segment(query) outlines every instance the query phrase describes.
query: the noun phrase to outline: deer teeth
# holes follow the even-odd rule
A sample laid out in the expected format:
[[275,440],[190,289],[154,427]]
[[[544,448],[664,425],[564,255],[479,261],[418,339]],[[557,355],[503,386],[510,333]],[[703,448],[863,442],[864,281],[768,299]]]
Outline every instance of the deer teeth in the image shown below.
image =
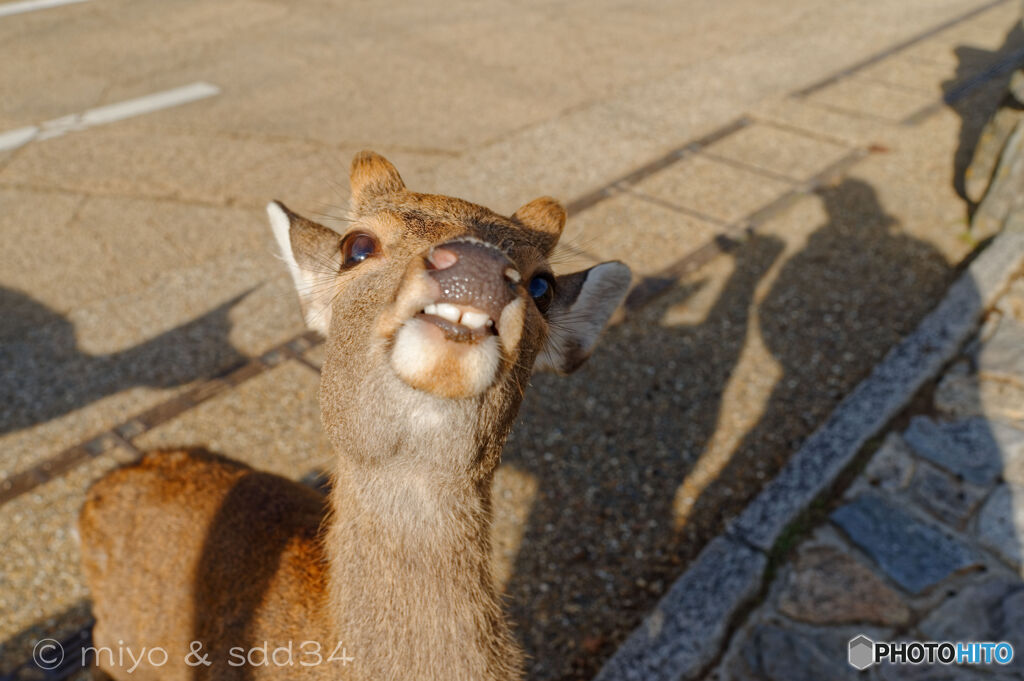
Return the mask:
[[479,328],[483,327],[485,323],[489,321],[489,316],[485,313],[477,311],[467,311],[462,314],[461,323],[470,328]]
[[439,303],[434,306],[436,310],[432,313],[453,323],[459,323],[462,312],[454,305],[446,303]]

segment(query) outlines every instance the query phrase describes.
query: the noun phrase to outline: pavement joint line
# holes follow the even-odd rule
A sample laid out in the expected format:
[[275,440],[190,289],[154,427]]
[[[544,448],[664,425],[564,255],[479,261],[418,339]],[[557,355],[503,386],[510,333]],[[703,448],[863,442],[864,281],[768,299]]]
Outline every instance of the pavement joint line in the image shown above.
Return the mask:
[[1008,2],[1010,0],[994,0],[948,20],[853,64],[810,85],[791,93],[790,97],[799,98],[805,98],[810,95],[852,75],[870,66],[874,65],[946,30]]
[[141,459],[143,452],[130,440],[121,436],[116,430],[112,429],[110,432],[110,436],[117,444],[126,449]]
[[0,676],[0,681],[18,681],[28,678],[41,678],[47,681],[62,680],[72,678],[76,672],[82,671],[74,661],[82,659],[77,653],[86,654],[85,648],[91,643],[91,635],[95,622],[91,616],[83,627],[75,630],[59,642],[59,646],[64,653],[64,658],[57,668],[47,671],[40,675],[40,668],[31,658],[16,666],[6,674]]
[[734,223],[710,215],[698,210],[693,209],[634,189],[625,189],[622,193],[632,198],[656,205],[670,211],[691,216],[710,223],[723,227],[728,227]]
[[199,81],[187,85],[112,104],[89,109],[81,113],[72,114],[35,125],[19,128],[0,133],[0,151],[13,150],[33,141],[40,141],[61,136],[68,133],[107,124],[208,98],[222,92],[218,86]]
[[[86,199],[92,198],[109,199],[116,199],[128,201],[144,201],[158,203],[167,203],[202,208],[230,208],[246,210],[262,210],[267,202],[255,201],[250,202],[233,198],[223,201],[216,201],[174,196],[95,191],[57,186],[42,186],[29,183],[9,182],[0,182],[0,189],[39,193],[47,193],[76,196]],[[0,171],[5,166],[0,165]]]
[[857,76],[859,81],[881,86],[906,93],[929,95],[933,94],[935,88],[921,86],[921,87],[890,81],[879,77],[869,76]]
[[18,14],[47,9],[73,4],[77,4],[89,1],[90,0],[26,0],[19,2],[0,4],[0,17],[12,16]]
[[[644,277],[628,295],[624,304],[627,314],[638,311],[679,281],[684,276],[706,264],[719,255],[730,252],[761,225],[786,210],[801,197],[812,194],[820,187],[842,176],[869,153],[865,148],[856,147],[840,159],[817,173],[804,183],[782,194],[764,206],[727,225],[726,229],[713,237],[709,241],[658,272]],[[632,191],[632,195],[642,199],[646,196]]]
[[899,126],[912,127],[920,124],[932,116],[947,108],[948,104],[943,100],[939,99],[911,114],[899,122]]
[[764,176],[769,179],[780,181],[792,185],[800,184],[801,180],[784,174],[775,172],[750,163],[726,157],[704,149],[696,152],[696,155],[742,170]]
[[321,368],[319,367],[303,355],[299,355],[294,357],[297,362],[307,367],[319,375],[321,374]]
[[975,75],[953,88],[943,96],[943,101],[947,104],[951,104],[967,95],[973,90],[1005,72],[1012,70],[1024,63],[1024,48],[1019,48],[999,61],[991,65],[983,71]]
[[818,108],[851,117],[887,125],[893,125],[901,123],[899,119],[894,119],[858,110],[808,99],[803,102],[805,105]]
[[851,144],[849,140],[846,140],[817,131],[807,129],[794,124],[759,117],[755,117],[753,122],[758,125],[775,128],[782,131],[798,134],[811,139],[847,148],[855,148],[856,145]]
[[750,125],[752,121],[748,116],[741,116],[715,129],[696,140],[691,141],[664,154],[632,171],[609,182],[597,189],[567,203],[566,208],[570,216],[588,209],[608,198],[607,191],[619,187],[632,187],[648,177],[680,161],[696,151],[709,145]]
[[293,357],[300,360],[288,347],[296,343],[308,350],[323,341],[313,332],[304,332],[268,350],[259,357],[253,357],[239,365],[234,365],[218,375],[201,382],[190,390],[173,397],[131,417],[122,423],[69,447],[29,468],[12,475],[0,483],[0,507],[67,472],[88,460],[107,452],[114,443],[126,445],[132,453],[142,454],[134,443],[135,439],[224,392],[273,368],[261,359],[274,351],[284,356],[279,364]]
[[1006,72],[1024,65],[1024,47],[1017,50],[1010,55],[952,89],[941,98],[905,118],[900,124],[904,126],[916,126],[943,109],[970,95],[973,91]]

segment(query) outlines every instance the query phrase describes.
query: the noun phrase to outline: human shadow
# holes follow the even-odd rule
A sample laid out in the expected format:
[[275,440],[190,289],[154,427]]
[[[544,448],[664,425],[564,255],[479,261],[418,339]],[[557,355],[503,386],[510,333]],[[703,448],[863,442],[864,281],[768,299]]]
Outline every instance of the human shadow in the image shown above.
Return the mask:
[[965,45],[956,47],[957,66],[954,76],[941,84],[945,102],[961,119],[957,145],[953,160],[953,176],[954,188],[958,195],[966,201],[969,218],[977,205],[968,196],[966,184],[966,173],[987,123],[996,110],[1003,107],[1019,108],[1019,104],[1008,92],[1007,86],[1014,71],[1011,64],[1001,62],[1024,47],[1024,32],[1018,20],[1007,33],[1001,46],[994,50],[987,50]]
[[230,310],[249,293],[239,295],[196,318],[125,350],[104,354],[90,354],[79,349],[73,324],[60,314],[23,292],[0,286],[0,368],[0,434],[26,428],[55,418],[105,397],[136,386],[167,388],[187,383],[238,364],[246,358],[230,342]]
[[[883,209],[872,186],[850,179],[817,192],[828,218],[778,270],[763,301],[755,301],[755,289],[783,250],[783,241],[773,236],[754,236],[734,249],[732,271],[702,322],[670,326],[661,322],[673,308],[690,304],[700,287],[682,284],[608,332],[590,365],[568,379],[539,378],[506,450],[504,462],[533,475],[539,482],[507,590],[510,614],[530,660],[529,679],[591,679],[605,659],[646,614],[698,551],[736,515],[873,365],[927,313],[951,279],[951,269],[934,247],[900,232],[896,220]],[[699,491],[682,525],[678,525],[676,496],[714,440],[738,441],[719,475]],[[723,407],[723,395],[732,382],[774,382],[756,425],[746,432]],[[777,379],[756,374],[735,375],[756,314],[761,340],[776,364]]]
[[534,391],[523,406],[521,418],[505,450],[504,463],[532,474],[540,482],[507,591],[510,616],[528,656],[528,679],[589,678],[596,670],[595,659],[608,654],[621,637],[624,612],[631,623],[643,614],[686,559],[672,544],[674,529],[672,506],[675,489],[693,466],[703,446],[713,434],[724,388],[745,343],[749,307],[758,282],[782,251],[783,243],[776,238],[755,236],[735,250],[733,270],[701,324],[664,326],[659,319],[672,308],[683,305],[709,281],[677,286],[636,317],[608,331],[597,354],[576,374],[567,378],[536,377]]
[[715,487],[737,485],[748,488],[772,477],[853,387],[933,308],[955,275],[945,258],[931,245],[899,231],[899,221],[884,210],[873,187],[857,179],[847,179],[835,186],[817,190],[829,220],[812,234],[803,249],[787,260],[770,292],[758,307],[761,336],[782,370],[757,425],[747,433],[715,485],[708,490],[701,502],[729,516],[742,510],[743,503],[715,493]]

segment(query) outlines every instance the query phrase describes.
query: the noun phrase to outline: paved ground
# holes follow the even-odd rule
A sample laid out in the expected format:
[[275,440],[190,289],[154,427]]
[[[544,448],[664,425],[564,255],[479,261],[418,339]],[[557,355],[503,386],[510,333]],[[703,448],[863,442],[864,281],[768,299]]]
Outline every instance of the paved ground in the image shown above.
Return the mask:
[[862,633],[875,641],[978,641],[1009,642],[1017,652],[1024,649],[1024,581],[1019,529],[1024,523],[1024,315],[1024,276],[1022,272],[931,392],[881,443],[841,498],[811,513],[821,524],[804,528],[805,535],[779,561],[762,602],[738,629],[718,667],[706,677],[710,681],[744,680],[783,681],[868,678],[886,681],[921,679],[960,681],[1021,678],[1024,663],[1018,653],[1008,666],[880,665],[860,674],[847,663],[847,643]]
[[66,634],[87,622],[87,601],[68,529],[88,481],[143,448],[198,443],[298,479],[330,465],[315,406],[318,352],[304,336],[288,277],[275,257],[260,206],[274,196],[330,221],[347,199],[343,172],[353,151],[371,146],[392,158],[415,189],[462,195],[507,212],[537,195],[552,193],[571,203],[570,261],[625,258],[639,275],[627,312],[588,367],[569,380],[538,377],[496,481],[496,559],[510,610],[532,662],[531,679],[588,678],[727,517],[743,506],[851,386],[932,306],[971,247],[957,175],[1009,73],[992,67],[1019,56],[1016,3],[967,0],[819,3],[568,3],[483,8],[475,3],[366,8],[326,2],[91,2],[0,18],[0,92],[0,133],[197,82],[214,84],[220,95],[0,151],[0,228],[9,246],[0,258],[0,506],[4,559],[0,579],[0,674],[22,661],[35,637]]

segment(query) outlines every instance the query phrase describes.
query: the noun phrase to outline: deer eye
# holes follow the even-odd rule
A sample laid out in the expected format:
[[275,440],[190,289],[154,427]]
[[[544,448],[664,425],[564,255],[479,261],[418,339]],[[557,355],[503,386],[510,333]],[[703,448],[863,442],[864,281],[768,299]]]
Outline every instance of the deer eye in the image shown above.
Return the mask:
[[546,313],[552,301],[554,292],[554,282],[550,274],[544,273],[533,276],[528,284],[527,290],[542,314]]
[[342,260],[342,267],[347,268],[352,267],[377,254],[379,250],[379,245],[375,237],[370,234],[363,232],[354,232],[345,236],[341,244]]

